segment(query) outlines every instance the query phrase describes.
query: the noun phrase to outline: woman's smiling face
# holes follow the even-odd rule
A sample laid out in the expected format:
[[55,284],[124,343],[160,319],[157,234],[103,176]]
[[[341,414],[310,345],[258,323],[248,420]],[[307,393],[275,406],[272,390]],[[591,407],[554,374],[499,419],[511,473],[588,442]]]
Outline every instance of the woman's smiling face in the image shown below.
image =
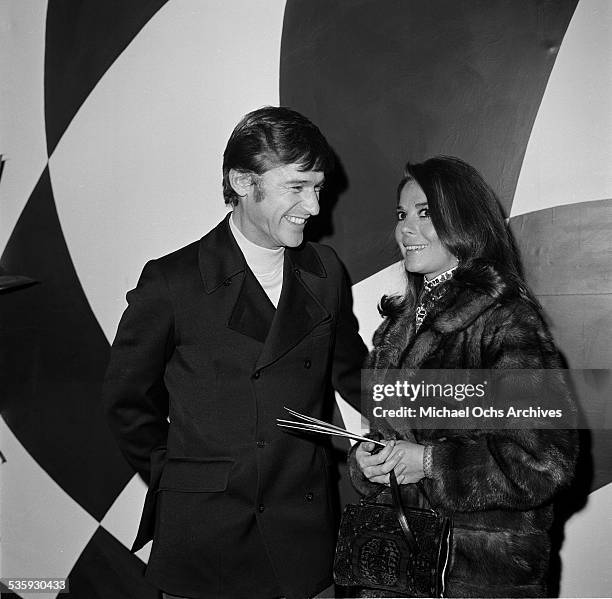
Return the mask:
[[395,237],[401,252],[406,270],[412,273],[423,274],[429,281],[457,264],[457,260],[444,246],[439,239],[429,215],[428,201],[423,191],[416,181],[410,179],[404,186],[400,194],[397,209],[397,222],[395,232]]

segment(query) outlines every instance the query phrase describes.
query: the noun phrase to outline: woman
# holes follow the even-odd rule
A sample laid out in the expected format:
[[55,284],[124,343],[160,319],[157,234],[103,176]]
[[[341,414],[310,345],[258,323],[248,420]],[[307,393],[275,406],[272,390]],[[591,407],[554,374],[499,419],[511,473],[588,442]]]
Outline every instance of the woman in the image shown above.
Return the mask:
[[[403,258],[408,281],[403,297],[383,297],[380,310],[385,319],[376,332],[368,366],[372,369],[553,369],[563,368],[537,302],[522,279],[518,257],[495,196],[476,170],[457,158],[437,157],[420,164],[408,164],[399,186],[395,237]],[[552,500],[571,479],[577,452],[576,431],[543,429],[471,430],[443,430],[427,428],[411,430],[410,419],[377,419],[372,421],[372,433],[389,441],[381,452],[373,455],[374,443],[361,443],[351,452],[351,477],[356,488],[366,496],[380,491],[393,469],[401,486],[404,505],[420,507],[427,504],[453,519],[453,537],[446,595],[458,597],[545,597],[550,545],[548,533],[552,520]],[[575,411],[560,372],[551,372],[557,407],[572,415]],[[384,596],[384,592],[373,592],[364,596]]]

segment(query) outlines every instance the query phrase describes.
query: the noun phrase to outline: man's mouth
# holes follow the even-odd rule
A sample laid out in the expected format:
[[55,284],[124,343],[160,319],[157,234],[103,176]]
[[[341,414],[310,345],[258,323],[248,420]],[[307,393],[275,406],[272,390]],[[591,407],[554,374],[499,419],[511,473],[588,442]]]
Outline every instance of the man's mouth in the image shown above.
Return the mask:
[[404,244],[404,249],[405,247],[406,252],[415,252],[415,253],[419,252],[428,247],[428,244]]
[[285,218],[290,222],[293,224],[298,225],[303,225],[306,223],[307,219],[306,217],[301,217],[289,215],[286,215]]

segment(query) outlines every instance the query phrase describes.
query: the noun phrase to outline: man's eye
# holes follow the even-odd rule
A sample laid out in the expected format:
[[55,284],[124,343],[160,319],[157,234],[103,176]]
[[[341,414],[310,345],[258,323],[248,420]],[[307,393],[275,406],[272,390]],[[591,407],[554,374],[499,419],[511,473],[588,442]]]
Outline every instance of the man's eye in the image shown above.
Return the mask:
[[406,213],[403,211],[397,211],[397,220],[399,221],[403,221],[406,217]]
[[292,190],[297,193],[299,193],[303,190],[303,186],[292,186]]

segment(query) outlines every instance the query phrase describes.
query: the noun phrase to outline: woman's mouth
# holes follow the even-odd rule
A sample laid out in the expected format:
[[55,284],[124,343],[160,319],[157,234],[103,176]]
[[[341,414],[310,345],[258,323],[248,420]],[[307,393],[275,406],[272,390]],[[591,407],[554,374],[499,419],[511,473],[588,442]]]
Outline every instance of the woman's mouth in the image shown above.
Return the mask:
[[428,244],[404,244],[403,246],[406,252],[417,253],[423,250],[428,247]]

